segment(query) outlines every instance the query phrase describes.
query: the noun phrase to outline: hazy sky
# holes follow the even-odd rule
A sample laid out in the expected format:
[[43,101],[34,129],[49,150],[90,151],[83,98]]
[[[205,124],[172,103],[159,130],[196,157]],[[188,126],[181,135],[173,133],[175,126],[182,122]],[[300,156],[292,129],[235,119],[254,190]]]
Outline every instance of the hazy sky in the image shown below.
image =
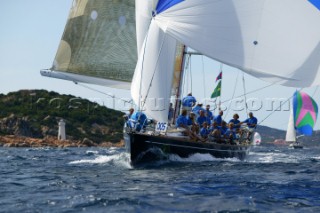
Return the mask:
[[[41,69],[50,68],[57,50],[59,42],[63,32],[72,0],[12,0],[0,2],[1,11],[0,16],[0,93],[6,94],[9,92],[25,89],[44,89],[65,94],[69,94],[97,101],[104,104],[109,107],[113,107],[108,95],[99,92],[114,94],[118,97],[130,98],[130,93],[127,91],[121,91],[104,87],[88,85],[97,91],[93,91],[80,85],[76,85],[72,82],[50,78],[43,77],[39,74]],[[192,76],[195,77],[192,81],[192,91],[198,100],[203,100],[209,97],[215,86],[215,79],[219,72],[219,64],[201,56],[197,56],[192,59],[191,64]],[[271,86],[264,90],[247,96],[248,103],[257,103],[249,109],[253,110],[260,109],[253,112],[260,122],[270,114],[271,107],[271,103],[270,99],[277,98],[288,99],[296,89],[279,86]],[[226,66],[223,68],[224,74],[223,78],[222,99],[226,100],[231,98],[235,88],[235,96],[243,94],[242,73],[235,69]],[[274,113],[266,120],[261,124],[268,126],[281,129],[286,129],[287,124],[289,117],[289,111],[282,109],[281,111]],[[269,85],[269,84],[249,76],[245,74],[246,90],[248,92]],[[316,91],[314,97],[317,102],[320,92],[314,88],[305,90],[311,95]],[[233,102],[230,108],[237,109],[245,105]],[[246,116],[245,110],[239,112],[242,121]],[[231,110],[225,120],[229,120],[234,112]],[[315,129],[319,129],[320,126],[318,121]],[[191,91],[191,85],[184,92]],[[224,104],[229,107],[229,103]],[[262,106],[257,106],[260,102]],[[237,83],[236,80],[239,72]]]

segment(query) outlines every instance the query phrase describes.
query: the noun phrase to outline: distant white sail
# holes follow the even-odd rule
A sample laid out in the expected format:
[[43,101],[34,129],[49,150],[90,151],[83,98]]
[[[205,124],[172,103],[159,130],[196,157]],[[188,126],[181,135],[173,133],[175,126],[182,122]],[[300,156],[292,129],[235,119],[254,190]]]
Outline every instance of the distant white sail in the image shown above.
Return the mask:
[[286,135],[286,139],[284,139],[288,142],[296,142],[296,131],[294,125],[293,111],[291,109],[290,113],[288,125]]
[[175,1],[170,5],[163,1],[164,8],[155,15],[154,19],[161,28],[179,41],[211,58],[240,69],[254,76],[267,81],[293,87],[306,87],[320,84],[320,11],[317,5],[307,0],[194,0],[182,1]]
[[173,78],[175,59],[177,42],[171,36],[167,35],[158,27],[154,21],[152,21],[143,45],[141,49],[137,65],[131,86],[131,95],[135,103],[143,109],[148,116],[158,121],[167,122],[169,102],[171,94],[171,89]]
[[256,146],[261,144],[261,139],[262,141],[261,135],[257,132],[255,132],[252,139],[252,145]]

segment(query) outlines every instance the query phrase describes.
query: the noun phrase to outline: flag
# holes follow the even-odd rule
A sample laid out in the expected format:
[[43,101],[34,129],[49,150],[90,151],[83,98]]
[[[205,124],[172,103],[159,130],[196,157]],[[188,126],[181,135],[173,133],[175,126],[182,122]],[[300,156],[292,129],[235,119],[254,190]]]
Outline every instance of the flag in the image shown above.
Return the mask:
[[220,96],[221,92],[221,82],[220,80],[218,84],[211,95],[211,98],[214,98]]
[[216,82],[221,79],[222,79],[222,72],[220,72],[218,76],[216,78]]

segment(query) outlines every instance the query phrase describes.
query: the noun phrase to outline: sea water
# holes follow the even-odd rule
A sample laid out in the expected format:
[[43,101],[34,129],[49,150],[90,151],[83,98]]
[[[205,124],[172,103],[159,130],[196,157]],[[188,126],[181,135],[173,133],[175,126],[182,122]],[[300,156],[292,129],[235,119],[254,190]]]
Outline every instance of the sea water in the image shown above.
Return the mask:
[[266,146],[261,145],[252,149],[246,160],[242,161],[235,159],[217,159],[207,155],[197,154],[185,160],[171,154],[168,160],[153,163],[134,168],[130,166],[128,154],[121,148],[68,148],[64,149],[50,148],[0,148],[0,212],[230,212],[320,212],[320,147],[312,147],[299,150],[290,149],[286,147]]

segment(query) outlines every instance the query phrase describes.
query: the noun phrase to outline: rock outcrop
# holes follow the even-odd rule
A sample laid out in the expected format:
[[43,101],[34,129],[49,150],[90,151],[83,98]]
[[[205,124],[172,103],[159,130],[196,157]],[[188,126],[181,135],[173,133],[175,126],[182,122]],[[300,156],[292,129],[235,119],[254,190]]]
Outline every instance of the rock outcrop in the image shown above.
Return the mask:
[[56,137],[48,136],[42,139],[22,136],[9,135],[7,136],[0,136],[0,146],[7,147],[56,147],[58,148],[75,147],[123,147],[124,145],[124,141],[120,141],[119,143],[115,143],[105,142],[98,144],[86,138],[82,140],[58,140]]
[[27,116],[23,117],[19,117],[13,114],[10,115],[10,116],[0,119],[0,131],[6,133],[4,134],[9,134],[13,135],[31,137],[42,137],[42,134],[36,133],[36,132],[30,125],[28,119],[29,119]]

